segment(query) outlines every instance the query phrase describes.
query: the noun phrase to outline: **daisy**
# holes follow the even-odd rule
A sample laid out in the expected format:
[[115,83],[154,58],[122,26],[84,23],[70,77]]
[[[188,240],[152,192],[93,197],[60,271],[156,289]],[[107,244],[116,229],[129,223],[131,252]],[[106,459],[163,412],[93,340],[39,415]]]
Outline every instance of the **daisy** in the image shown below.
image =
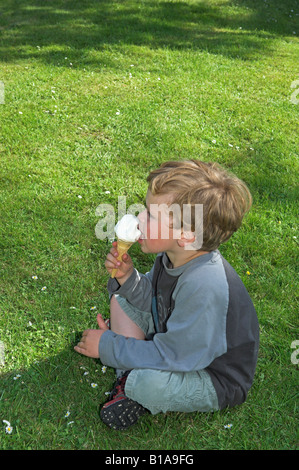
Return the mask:
[[39,278],[35,275],[31,277],[33,278],[31,279],[37,280]]
[[45,286],[43,287],[42,287],[41,291],[44,291],[48,288]]
[[232,428],[233,425],[230,423],[231,424],[224,425],[225,430],[226,429],[228,429]]
[[91,383],[91,387],[94,388],[95,388],[99,385],[95,383]]
[[64,416],[65,418],[69,416],[70,415],[70,411],[67,411],[65,415]]
[[103,373],[106,373],[107,367],[105,366],[103,366],[102,369],[101,369]]
[[7,425],[6,426],[5,430],[7,434],[11,434],[13,430],[13,428],[10,423],[9,421],[5,420],[3,420],[3,423]]
[[11,434],[13,430],[13,427],[11,425],[7,425],[5,429],[5,430],[7,434]]

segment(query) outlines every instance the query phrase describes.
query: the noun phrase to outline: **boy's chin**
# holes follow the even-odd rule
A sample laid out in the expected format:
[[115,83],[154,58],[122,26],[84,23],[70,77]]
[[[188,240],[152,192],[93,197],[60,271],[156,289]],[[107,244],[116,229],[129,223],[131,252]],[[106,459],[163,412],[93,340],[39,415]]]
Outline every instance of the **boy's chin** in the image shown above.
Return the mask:
[[151,253],[151,252],[148,248],[148,246],[147,248],[144,244],[140,246],[142,252],[145,253]]
[[151,254],[151,253],[153,254],[157,252],[155,251],[154,251],[148,247],[144,239],[141,244],[139,241],[140,245],[141,251],[146,254]]

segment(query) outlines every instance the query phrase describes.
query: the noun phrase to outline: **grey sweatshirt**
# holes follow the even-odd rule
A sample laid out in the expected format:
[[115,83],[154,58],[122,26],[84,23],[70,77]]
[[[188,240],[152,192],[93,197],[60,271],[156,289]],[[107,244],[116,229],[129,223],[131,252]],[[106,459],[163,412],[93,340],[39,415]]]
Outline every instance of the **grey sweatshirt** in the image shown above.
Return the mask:
[[120,286],[115,278],[108,281],[108,290],[110,294],[118,294],[127,299],[129,303],[140,310],[152,313],[156,330],[154,334],[145,341],[125,337],[108,330],[102,335],[99,346],[100,359],[104,364],[119,369],[128,370],[140,368],[185,372],[205,369],[210,375],[216,390],[220,408],[240,404],[245,400],[252,383],[257,361],[259,338],[258,320],[252,302],[244,285],[235,271],[217,250],[196,258],[177,268],[172,268],[166,253],[158,255],[151,271],[144,275],[135,270],[125,284]]

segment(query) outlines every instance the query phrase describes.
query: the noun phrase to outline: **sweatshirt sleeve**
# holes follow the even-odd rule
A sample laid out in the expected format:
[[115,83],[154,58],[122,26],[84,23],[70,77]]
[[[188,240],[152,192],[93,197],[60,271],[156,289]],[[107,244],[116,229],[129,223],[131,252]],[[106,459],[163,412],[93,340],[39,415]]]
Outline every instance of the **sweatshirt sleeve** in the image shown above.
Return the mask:
[[151,312],[152,294],[152,277],[153,267],[150,272],[146,273],[145,275],[140,273],[135,269],[130,277],[122,286],[118,283],[116,279],[110,278],[108,282],[108,291],[110,297],[114,294],[120,295],[126,299],[129,303],[140,310]]
[[[109,330],[102,335],[99,346],[99,350],[101,361],[108,366],[128,370],[135,368],[147,368],[174,371],[186,371],[199,370],[205,368],[217,357],[225,353],[227,348],[226,341],[226,317],[228,301],[228,288],[221,276],[217,276],[217,272],[208,274],[205,269],[204,275],[198,276],[192,270],[192,276],[182,275],[174,292],[175,307],[167,323],[167,331],[163,333],[158,333],[149,341],[139,340],[118,335]],[[211,275],[213,280],[211,284]]]

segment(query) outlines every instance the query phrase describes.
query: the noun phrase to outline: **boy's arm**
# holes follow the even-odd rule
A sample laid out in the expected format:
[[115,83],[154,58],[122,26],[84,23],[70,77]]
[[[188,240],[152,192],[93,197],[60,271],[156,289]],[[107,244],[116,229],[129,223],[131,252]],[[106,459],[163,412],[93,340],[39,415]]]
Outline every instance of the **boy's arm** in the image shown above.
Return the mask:
[[152,283],[153,267],[150,272],[149,272],[144,275],[140,273],[135,269],[131,258],[127,253],[122,256],[122,261],[118,260],[117,243],[113,241],[112,247],[106,258],[105,265],[106,269],[110,274],[115,267],[117,270],[115,278],[110,278],[108,282],[108,290],[110,298],[114,294],[120,295],[128,300],[135,307],[143,311],[151,311],[152,291]]
[[152,279],[153,267],[150,272],[144,275],[140,273],[134,268],[134,269],[131,275],[124,284],[120,285],[118,281],[115,279],[110,278],[108,282],[108,290],[110,298],[114,294],[120,295],[128,300],[132,305],[140,310],[145,311],[151,311],[152,293]]
[[179,280],[178,284],[175,307],[167,323],[167,331],[163,333],[157,333],[151,341],[142,341],[118,335],[111,331],[107,331],[102,335],[99,347],[99,352],[102,362],[109,366],[127,370],[135,368],[148,368],[164,370],[189,371],[202,369],[206,367],[217,357],[225,353],[227,349],[225,329],[227,306],[222,294],[226,286],[220,289],[216,279],[214,285],[204,281],[199,284],[195,275],[192,279]]

